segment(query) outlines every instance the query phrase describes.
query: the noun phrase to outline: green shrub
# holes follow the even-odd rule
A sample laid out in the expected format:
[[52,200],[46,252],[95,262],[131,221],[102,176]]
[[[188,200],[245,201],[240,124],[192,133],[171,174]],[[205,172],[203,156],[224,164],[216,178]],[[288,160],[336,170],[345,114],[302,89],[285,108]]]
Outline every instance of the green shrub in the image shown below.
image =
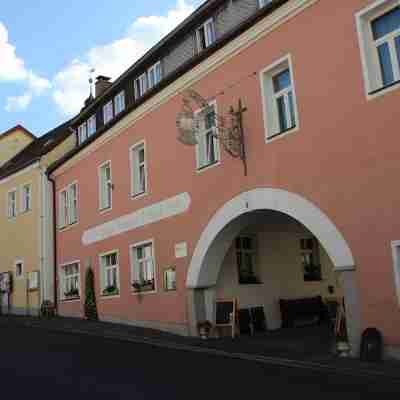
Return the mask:
[[85,315],[86,319],[91,320],[98,320],[98,315],[97,311],[96,298],[94,284],[94,274],[92,268],[89,267],[86,271],[85,284]]

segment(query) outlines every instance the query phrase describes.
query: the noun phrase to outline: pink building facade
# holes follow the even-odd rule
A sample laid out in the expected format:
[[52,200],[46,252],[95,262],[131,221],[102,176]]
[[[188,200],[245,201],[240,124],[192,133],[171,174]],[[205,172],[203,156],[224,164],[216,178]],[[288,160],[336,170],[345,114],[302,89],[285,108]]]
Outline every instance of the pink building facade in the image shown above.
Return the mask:
[[[96,98],[78,118],[79,133],[83,132],[80,124],[96,106],[102,110],[104,127],[91,137],[87,132],[79,149],[53,168],[50,175],[55,181],[57,217],[57,247],[58,311],[63,315],[82,317],[84,310],[84,280],[86,267],[93,267],[98,310],[100,319],[153,327],[182,334],[196,334],[196,323],[201,320],[213,320],[215,299],[219,297],[237,297],[240,304],[265,304],[267,324],[272,328],[279,326],[276,306],[280,297],[303,296],[307,293],[327,295],[326,286],[337,286],[336,292],[344,296],[348,334],[354,349],[358,347],[362,330],[372,326],[381,330],[388,353],[400,355],[399,268],[397,256],[400,237],[400,221],[396,218],[400,195],[397,180],[399,165],[398,113],[400,69],[399,6],[397,1],[348,0],[340,4],[326,0],[292,0],[267,4],[268,10],[238,32],[220,45],[217,32],[206,26],[196,33],[198,42],[208,53],[184,72],[165,83],[159,81],[142,100],[129,107],[129,94],[125,88],[123,106],[118,96],[117,81]],[[220,141],[207,135],[207,129],[215,132],[212,119],[202,115],[204,135],[197,146],[184,146],[177,138],[176,117],[181,110],[184,89],[193,88],[211,103],[218,115],[226,115],[240,98],[247,109],[243,117],[247,162],[247,176],[240,160],[229,155]],[[328,272],[315,282],[302,282],[290,289],[287,283],[300,271],[301,255],[297,245],[302,238],[316,238]],[[238,262],[234,254],[244,256],[252,245],[239,238],[256,238],[256,272],[229,266]],[[113,96],[113,115],[122,114],[117,120],[108,122],[102,98]],[[203,14],[196,16],[199,26],[211,16],[213,2],[207,2]],[[131,90],[140,96],[140,85],[133,76]],[[152,69],[146,76],[148,89],[153,80]],[[246,273],[265,277],[246,281]],[[289,265],[287,275],[276,275]]]

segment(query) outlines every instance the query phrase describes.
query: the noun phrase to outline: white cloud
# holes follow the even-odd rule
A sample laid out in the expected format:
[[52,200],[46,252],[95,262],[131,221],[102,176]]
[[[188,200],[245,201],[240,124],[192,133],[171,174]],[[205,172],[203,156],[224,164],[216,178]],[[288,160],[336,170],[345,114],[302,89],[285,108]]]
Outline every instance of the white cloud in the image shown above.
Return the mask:
[[12,96],[8,97],[5,109],[9,112],[25,110],[28,107],[32,100],[33,96],[39,96],[43,94],[45,90],[49,89],[51,85],[47,79],[40,77],[33,72],[26,69],[23,59],[19,58],[16,53],[16,47],[9,43],[9,38],[8,31],[4,24],[0,22],[0,81],[13,82],[18,82],[24,85],[26,89],[23,95],[17,96]]
[[20,96],[14,96],[8,97],[7,102],[5,109],[6,111],[11,112],[22,111],[26,109],[30,104],[32,100],[32,95],[28,92]]
[[74,60],[56,75],[53,80],[53,98],[60,110],[67,115],[72,115],[78,112],[82,107],[85,99],[89,93],[88,81],[90,68],[95,68],[95,75],[105,75],[115,79],[128,68],[150,48],[194,11],[195,6],[187,0],[177,0],[176,6],[163,16],[155,16],[139,17],[129,27],[125,36],[112,43],[90,49],[84,57]]

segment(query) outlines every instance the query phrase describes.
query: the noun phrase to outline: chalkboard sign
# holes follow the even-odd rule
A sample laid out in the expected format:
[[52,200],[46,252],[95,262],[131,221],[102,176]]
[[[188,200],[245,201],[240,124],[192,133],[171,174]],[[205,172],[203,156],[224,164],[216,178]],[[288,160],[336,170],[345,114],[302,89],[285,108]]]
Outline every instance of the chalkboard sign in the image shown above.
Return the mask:
[[224,326],[228,326],[232,327],[232,338],[235,334],[236,312],[236,299],[216,299],[216,322],[215,326],[218,327]]

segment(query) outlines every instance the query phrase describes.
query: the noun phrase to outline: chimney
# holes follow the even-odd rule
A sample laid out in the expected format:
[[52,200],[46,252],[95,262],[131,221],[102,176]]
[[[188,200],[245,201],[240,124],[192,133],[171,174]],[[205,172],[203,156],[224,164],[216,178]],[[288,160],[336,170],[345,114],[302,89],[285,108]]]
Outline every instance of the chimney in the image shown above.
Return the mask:
[[97,76],[95,84],[95,98],[97,98],[99,96],[107,89],[112,85],[111,78],[104,76],[100,76],[102,75],[98,76]]

